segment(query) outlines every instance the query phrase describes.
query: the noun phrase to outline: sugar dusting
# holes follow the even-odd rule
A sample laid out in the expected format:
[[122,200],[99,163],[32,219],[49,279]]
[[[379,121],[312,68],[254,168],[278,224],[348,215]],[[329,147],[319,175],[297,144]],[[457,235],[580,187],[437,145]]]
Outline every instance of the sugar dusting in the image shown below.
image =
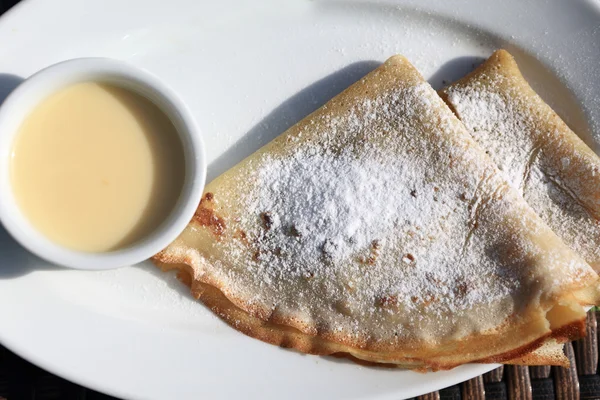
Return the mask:
[[555,118],[550,108],[538,97],[532,98],[519,91],[516,79],[501,74],[489,73],[482,82],[475,78],[464,85],[451,86],[445,89],[448,99],[477,142],[485,149],[514,188],[518,190],[533,209],[567,244],[591,264],[597,266],[600,262],[600,224],[597,219],[600,209],[593,188],[600,187],[600,158],[575,150],[563,150],[569,141],[568,127],[554,127],[546,122]]
[[[510,184],[522,194],[527,175],[526,168],[531,157],[535,157],[534,151],[535,145],[533,137],[521,134],[521,125],[533,123],[532,116],[523,113],[511,103],[504,100],[502,96],[492,91],[468,89],[464,91],[449,91],[448,100],[459,112],[459,118],[470,128],[471,134],[477,142],[481,144],[487,154],[491,157]],[[497,135],[495,139],[485,139],[489,136],[493,135]]]
[[[326,252],[334,262],[340,262],[347,259],[359,249],[368,248],[375,239],[406,220],[415,225],[423,226],[431,215],[432,201],[416,201],[417,189],[410,189],[411,183],[416,187],[414,179],[408,179],[409,168],[398,160],[390,159],[387,163],[377,159],[358,159],[351,151],[345,150],[336,155],[327,150],[320,152],[313,148],[300,149],[289,158],[271,160],[262,166],[259,173],[261,188],[255,210],[272,210],[274,221],[271,230],[293,226],[296,237],[303,237],[301,249],[321,249],[303,256],[307,264],[319,263],[320,252]],[[423,198],[433,196],[433,189],[429,187],[429,193],[419,193]]]

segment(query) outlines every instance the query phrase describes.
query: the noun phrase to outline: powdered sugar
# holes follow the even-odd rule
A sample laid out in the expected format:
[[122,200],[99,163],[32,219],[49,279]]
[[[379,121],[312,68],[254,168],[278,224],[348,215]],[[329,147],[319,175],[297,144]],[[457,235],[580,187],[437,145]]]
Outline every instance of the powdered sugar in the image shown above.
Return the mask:
[[[488,153],[514,188],[518,190],[529,204],[562,239],[595,267],[600,266],[600,226],[597,219],[600,215],[600,205],[597,194],[600,183],[600,159],[580,141],[543,101],[528,88],[522,77],[508,69],[513,67],[497,63],[497,69],[489,68],[484,73],[460,84],[450,86],[445,90],[448,100],[476,140]],[[505,59],[502,63],[513,63]]]
[[[351,151],[343,150],[341,154],[335,155],[327,151],[323,153],[309,148],[300,149],[289,158],[272,160],[261,167],[260,174],[261,188],[256,209],[269,211],[274,217],[273,229],[295,229],[297,237],[303,237],[302,248],[315,250],[306,252],[304,262],[311,264],[318,262],[324,252],[335,262],[345,261],[361,249],[369,248],[374,240],[383,240],[383,233],[406,221],[423,227],[432,214],[431,209],[435,204],[433,200],[433,189],[429,188],[430,202],[416,200],[415,179],[410,179],[409,167],[391,159],[386,164],[376,158],[366,159],[357,158]],[[419,193],[425,199],[425,193]]]

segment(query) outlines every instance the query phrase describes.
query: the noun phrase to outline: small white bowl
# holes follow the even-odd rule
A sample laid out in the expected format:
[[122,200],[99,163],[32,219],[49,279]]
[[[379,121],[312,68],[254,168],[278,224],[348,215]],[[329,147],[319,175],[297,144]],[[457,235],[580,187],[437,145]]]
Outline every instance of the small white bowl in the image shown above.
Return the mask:
[[[154,75],[121,61],[103,58],[82,58],[62,62],[43,69],[26,80],[11,93],[0,108],[0,220],[8,232],[24,247],[36,255],[53,263],[76,269],[95,270],[116,268],[137,263],[149,258],[164,248],[180,234],[191,219],[200,200],[205,182],[206,170],[204,147],[199,130],[188,108],[173,91]],[[96,81],[115,85],[135,92],[149,99],[163,111],[171,120],[180,136],[184,149],[186,175],[181,195],[173,211],[159,227],[142,240],[126,248],[103,253],[89,253],[70,250],[53,242],[36,230],[23,214],[15,201],[10,181],[9,166],[13,140],[20,126],[31,111],[43,100],[53,93],[67,86],[86,81]]]

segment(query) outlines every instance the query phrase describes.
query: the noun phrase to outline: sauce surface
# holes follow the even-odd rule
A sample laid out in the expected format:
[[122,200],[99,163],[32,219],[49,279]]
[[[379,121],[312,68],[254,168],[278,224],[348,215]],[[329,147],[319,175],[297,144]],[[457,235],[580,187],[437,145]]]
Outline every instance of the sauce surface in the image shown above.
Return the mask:
[[136,242],[155,229],[165,220],[173,209],[182,190],[185,174],[183,146],[176,130],[169,118],[149,100],[126,89],[100,83],[86,82],[68,87],[52,95],[40,103],[24,121],[14,141],[10,168],[11,182],[18,205],[35,228],[56,243],[75,250],[91,252],[104,252],[126,247]]

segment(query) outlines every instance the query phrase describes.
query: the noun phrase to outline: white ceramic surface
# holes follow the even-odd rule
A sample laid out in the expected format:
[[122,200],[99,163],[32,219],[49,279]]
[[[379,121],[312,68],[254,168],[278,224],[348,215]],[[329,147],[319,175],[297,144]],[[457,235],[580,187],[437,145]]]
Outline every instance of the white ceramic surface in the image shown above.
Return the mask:
[[[6,230],[23,246],[38,256],[52,263],[77,269],[90,270],[111,269],[142,262],[163,249],[181,233],[192,217],[200,200],[206,176],[206,162],[201,134],[190,111],[171,88],[167,86],[156,76],[122,61],[105,58],[92,57],[72,59],[45,68],[27,79],[7,97],[0,107],[0,221]],[[48,96],[68,86],[85,81],[98,81],[123,87],[149,99],[170,118],[184,145],[185,169],[185,178],[180,197],[172,211],[158,228],[139,241],[125,248],[109,252],[95,253],[75,251],[56,244],[39,232],[21,211],[13,194],[10,176],[10,166],[13,143],[20,127],[33,109]]]
[[[74,57],[105,56],[124,59],[157,74],[176,90],[192,109],[206,140],[209,180],[261,146],[394,53],[404,53],[436,87],[463,74],[498,47],[507,47],[515,56],[533,85],[590,144],[596,147],[600,117],[600,81],[596,76],[600,59],[600,2],[596,0],[453,0],[362,1],[358,2],[233,0],[227,1],[165,0],[27,0],[0,20],[0,93],[8,91],[16,81],[51,63]],[[487,371],[494,366],[467,365],[448,372],[425,374],[361,367],[348,362],[298,354],[249,339],[226,326],[201,305],[193,301],[177,281],[146,264],[112,271],[92,272],[66,270],[49,266],[17,246],[0,230],[0,342],[39,365],[76,382],[121,397],[145,399],[231,398],[350,399],[399,399],[441,388]]]

